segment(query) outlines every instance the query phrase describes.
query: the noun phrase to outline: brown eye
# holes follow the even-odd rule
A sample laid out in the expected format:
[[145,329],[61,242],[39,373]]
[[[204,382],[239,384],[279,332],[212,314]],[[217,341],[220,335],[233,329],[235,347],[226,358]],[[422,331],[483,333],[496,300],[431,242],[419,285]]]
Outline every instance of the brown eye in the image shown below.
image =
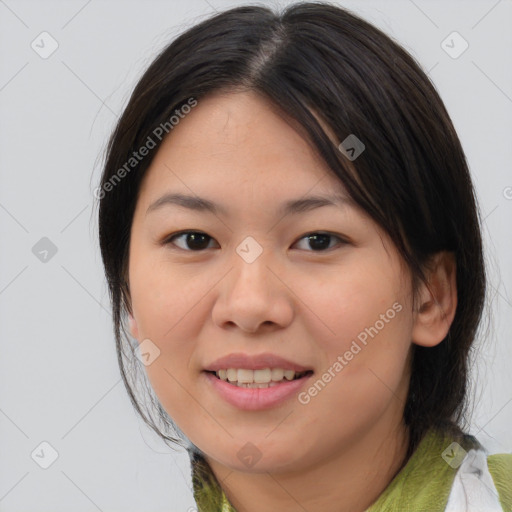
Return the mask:
[[[165,245],[170,244],[175,245],[181,249],[188,251],[196,252],[201,251],[208,248],[209,241],[214,240],[210,236],[202,232],[189,231],[173,235],[164,242]],[[173,241],[180,240],[181,245]]]
[[[306,240],[307,245],[315,252],[324,252],[329,249],[338,245],[344,244],[347,242],[340,237],[329,233],[319,233],[310,233],[301,238],[300,240]],[[332,245],[331,242],[335,239],[339,240],[338,244]]]

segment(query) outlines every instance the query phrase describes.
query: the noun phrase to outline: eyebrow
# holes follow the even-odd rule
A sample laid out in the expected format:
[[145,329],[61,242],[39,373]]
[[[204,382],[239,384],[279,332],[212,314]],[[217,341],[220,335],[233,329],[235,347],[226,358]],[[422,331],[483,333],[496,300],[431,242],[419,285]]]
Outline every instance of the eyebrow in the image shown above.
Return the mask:
[[[167,193],[151,204],[146,211],[146,215],[165,206],[170,206],[175,205],[195,211],[204,212],[209,212],[216,215],[221,214],[228,216],[228,210],[223,206],[205,198],[177,193]],[[321,207],[328,206],[344,207],[353,203],[352,199],[346,196],[339,194],[332,194],[330,195],[316,195],[290,200],[283,203],[278,211],[278,215],[282,216],[310,211]]]

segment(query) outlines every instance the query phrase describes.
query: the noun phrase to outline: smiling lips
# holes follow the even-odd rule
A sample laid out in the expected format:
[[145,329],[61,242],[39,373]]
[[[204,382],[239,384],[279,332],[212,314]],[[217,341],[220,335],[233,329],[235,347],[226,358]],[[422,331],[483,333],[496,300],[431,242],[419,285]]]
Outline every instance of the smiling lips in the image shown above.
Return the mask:
[[310,370],[303,366],[285,359],[274,354],[267,353],[251,356],[241,353],[234,353],[216,360],[207,367],[205,370],[213,373],[220,379],[231,383],[240,387],[261,388],[265,388],[274,386],[278,383],[285,381],[290,381],[301,377],[312,370]]
[[314,371],[296,363],[292,362],[274,354],[267,353],[251,356],[241,353],[234,353],[216,360],[205,368],[204,372],[216,391],[228,402],[238,408],[245,410],[265,409],[280,404],[301,388]]

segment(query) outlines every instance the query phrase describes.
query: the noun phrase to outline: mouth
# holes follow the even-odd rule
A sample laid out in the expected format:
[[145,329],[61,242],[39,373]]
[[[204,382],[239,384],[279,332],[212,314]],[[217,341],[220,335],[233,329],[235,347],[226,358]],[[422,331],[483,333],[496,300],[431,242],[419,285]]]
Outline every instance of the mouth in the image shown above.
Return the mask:
[[229,354],[210,363],[202,370],[207,386],[217,397],[240,410],[251,411],[261,410],[283,406],[305,387],[308,381],[314,373],[312,369],[273,353],[250,354],[239,352]]
[[215,371],[205,371],[219,380],[223,381],[235,387],[258,389],[263,389],[282,385],[287,382],[299,380],[308,377],[313,374],[313,370],[308,370],[299,372],[292,370],[280,368],[266,368],[254,370],[250,369],[234,368],[228,368]]

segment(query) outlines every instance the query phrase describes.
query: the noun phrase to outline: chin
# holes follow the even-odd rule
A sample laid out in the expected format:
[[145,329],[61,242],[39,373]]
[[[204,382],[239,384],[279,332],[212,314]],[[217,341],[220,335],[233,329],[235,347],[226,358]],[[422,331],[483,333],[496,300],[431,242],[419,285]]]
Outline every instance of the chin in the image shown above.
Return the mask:
[[261,473],[285,473],[291,471],[296,471],[300,465],[300,461],[297,453],[291,453],[285,450],[278,452],[269,448],[268,451],[258,449],[253,445],[248,443],[226,459],[225,455],[219,458],[213,457],[219,462],[233,471],[256,474]]

